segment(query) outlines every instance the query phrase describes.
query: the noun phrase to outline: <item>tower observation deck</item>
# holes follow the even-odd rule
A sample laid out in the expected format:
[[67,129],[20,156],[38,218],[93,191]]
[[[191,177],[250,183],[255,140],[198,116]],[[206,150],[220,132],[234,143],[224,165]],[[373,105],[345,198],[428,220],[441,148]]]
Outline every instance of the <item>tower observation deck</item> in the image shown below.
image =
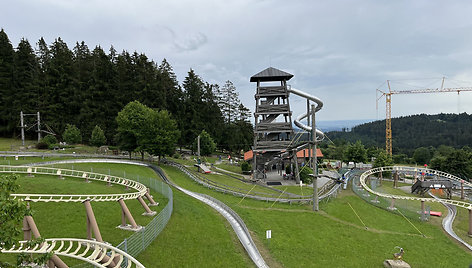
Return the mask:
[[254,116],[255,120],[254,129],[253,161],[254,177],[256,180],[263,173],[267,165],[278,156],[282,153],[287,152],[292,142],[293,132],[290,106],[289,101],[289,92],[287,86],[287,81],[291,79],[293,75],[275,68],[270,67],[256,74],[250,78],[250,82],[257,82],[257,87],[255,96],[256,104]]

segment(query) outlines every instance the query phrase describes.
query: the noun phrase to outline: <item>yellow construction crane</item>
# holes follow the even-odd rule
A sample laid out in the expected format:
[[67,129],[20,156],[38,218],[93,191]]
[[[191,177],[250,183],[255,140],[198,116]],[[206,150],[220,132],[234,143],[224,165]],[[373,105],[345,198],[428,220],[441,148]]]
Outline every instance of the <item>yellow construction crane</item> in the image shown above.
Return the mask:
[[445,79],[443,76],[442,80],[441,87],[435,88],[413,89],[408,89],[402,90],[392,89],[390,84],[390,80],[387,80],[386,82],[388,89],[387,93],[379,89],[376,89],[376,93],[381,93],[380,97],[377,97],[377,110],[378,108],[378,102],[384,95],[386,99],[386,136],[385,134],[386,140],[386,151],[388,155],[392,156],[392,140],[391,117],[391,104],[392,98],[391,100],[392,95],[397,94],[407,94],[430,93],[438,93],[457,92],[458,94],[462,91],[472,91],[472,87],[462,87],[444,88]]

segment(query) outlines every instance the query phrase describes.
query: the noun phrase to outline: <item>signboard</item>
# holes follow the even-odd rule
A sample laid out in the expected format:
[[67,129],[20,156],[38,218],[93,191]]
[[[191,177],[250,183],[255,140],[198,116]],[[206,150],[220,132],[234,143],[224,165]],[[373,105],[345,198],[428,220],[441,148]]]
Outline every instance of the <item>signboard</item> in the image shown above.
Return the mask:
[[271,238],[271,230],[267,230],[266,233],[266,238],[269,239]]

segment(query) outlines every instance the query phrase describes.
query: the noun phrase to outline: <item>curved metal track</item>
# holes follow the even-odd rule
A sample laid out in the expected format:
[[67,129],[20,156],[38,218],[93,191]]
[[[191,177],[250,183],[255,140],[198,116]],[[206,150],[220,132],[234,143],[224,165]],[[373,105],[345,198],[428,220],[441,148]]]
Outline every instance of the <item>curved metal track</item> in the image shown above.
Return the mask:
[[[463,208],[471,210],[472,208],[472,204],[467,202],[454,200],[435,198],[418,197],[398,195],[388,194],[377,192],[368,187],[365,181],[371,175],[382,172],[389,172],[393,171],[406,172],[424,172],[430,174],[436,175],[447,179],[455,181],[460,183],[461,179],[453,175],[440,171],[429,169],[408,167],[404,166],[391,166],[387,167],[382,167],[371,169],[361,174],[360,178],[360,182],[363,188],[367,191],[374,195],[386,198],[394,199],[407,200],[414,200],[421,201],[442,203],[454,205]],[[468,182],[463,183],[468,186],[472,186],[472,184]]]
[[109,159],[79,159],[75,160],[54,161],[43,163],[37,163],[38,165],[43,164],[56,164],[75,163],[96,162],[117,163],[147,166],[154,170],[159,175],[169,184],[188,195],[210,206],[224,216],[231,225],[241,243],[250,257],[256,265],[258,267],[264,268],[268,267],[257,248],[244,222],[237,213],[220,201],[209,196],[189,191],[173,183],[169,180],[161,169],[151,164],[127,160]]
[[124,186],[136,190],[135,192],[118,194],[97,194],[93,195],[79,194],[12,194],[13,198],[18,198],[33,202],[81,202],[88,200],[96,202],[125,200],[134,199],[144,196],[147,191],[147,187],[144,185],[138,182],[115,176],[96,173],[83,171],[35,166],[14,166],[0,165],[0,173],[15,173],[30,174],[53,175],[59,176],[80,178],[90,180],[94,180]]
[[[443,229],[454,239],[458,241],[458,242],[462,244],[470,250],[472,250],[472,246],[466,242],[457,235],[453,229],[453,223],[455,218],[457,214],[457,209],[454,205],[442,203],[448,210],[448,212],[447,216],[443,219],[442,224]],[[440,199],[439,198],[435,196],[430,193],[431,196],[436,199]]]
[[39,244],[32,247],[28,247],[28,241],[21,241],[16,245],[10,249],[2,249],[1,253],[16,253],[37,254],[41,254],[53,252],[55,255],[69,257],[81,260],[97,267],[105,268],[108,267],[121,267],[132,268],[130,267],[145,268],[142,264],[133,257],[125,252],[117,248],[105,243],[90,240],[70,238],[53,238],[44,240],[46,241],[40,245]]

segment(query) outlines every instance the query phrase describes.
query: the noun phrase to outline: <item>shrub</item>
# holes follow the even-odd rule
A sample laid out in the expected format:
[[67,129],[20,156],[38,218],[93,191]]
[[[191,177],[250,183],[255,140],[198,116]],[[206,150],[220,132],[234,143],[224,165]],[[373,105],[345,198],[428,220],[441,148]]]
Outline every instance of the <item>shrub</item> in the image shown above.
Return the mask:
[[82,140],[81,134],[80,131],[75,125],[68,124],[67,123],[66,128],[62,136],[63,139],[66,143],[71,144],[76,144],[81,142]]
[[301,168],[300,173],[300,178],[303,183],[307,184],[311,184],[313,180],[313,177],[309,175],[312,174],[313,174],[313,170],[310,168],[306,166],[305,166]]
[[248,162],[244,161],[239,165],[241,166],[241,170],[244,172],[248,172],[252,170],[252,168],[250,164]]
[[105,142],[107,141],[103,130],[97,125],[96,125],[92,132],[91,138],[90,140],[90,144],[94,146],[99,147],[107,143]]
[[177,152],[175,152],[172,157],[176,159],[180,159],[181,157],[181,155]]
[[48,146],[53,144],[57,144],[58,142],[57,138],[53,135],[50,134],[46,135],[46,136],[42,138],[41,142],[46,143]]

